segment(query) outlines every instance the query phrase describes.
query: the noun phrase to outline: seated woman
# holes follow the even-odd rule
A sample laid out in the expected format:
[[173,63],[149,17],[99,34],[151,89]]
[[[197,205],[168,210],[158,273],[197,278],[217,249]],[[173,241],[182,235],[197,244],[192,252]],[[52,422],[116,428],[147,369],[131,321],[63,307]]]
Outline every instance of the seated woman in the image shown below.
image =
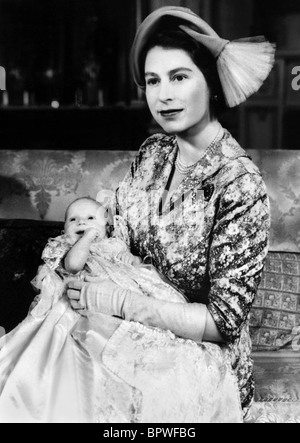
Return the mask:
[[[274,50],[268,43],[230,43],[219,38],[209,26],[189,10],[181,8],[163,8],[150,15],[139,29],[133,48],[134,77],[145,90],[148,103],[154,117],[168,135],[153,136],[145,142],[119,189],[114,207],[120,220],[124,220],[128,246],[135,259],[130,264],[116,262],[116,253],[127,253],[119,239],[97,245],[95,230],[73,232],[79,237],[74,245],[56,244],[57,256],[51,258],[51,247],[46,250],[44,256],[53,272],[40,277],[42,293],[29,318],[15,331],[1,341],[0,366],[0,420],[18,413],[24,422],[103,422],[166,423],[241,422],[253,399],[252,363],[248,321],[267,253],[270,219],[267,193],[259,171],[234,139],[219,123],[217,115],[226,103],[231,106],[239,104],[262,84],[273,64]],[[137,267],[147,256],[165,281],[158,280],[156,272],[150,272],[157,284],[148,285],[147,270]],[[53,270],[58,271],[63,257],[66,274],[64,283]],[[86,260],[93,277],[81,272]],[[67,294],[61,289],[69,280]]]
[[[268,250],[270,219],[269,201],[265,185],[258,169],[230,133],[220,125],[218,116],[225,106],[235,107],[258,90],[273,67],[275,47],[262,39],[229,42],[220,38],[201,18],[185,8],[167,7],[153,12],[140,26],[132,50],[133,71],[136,83],[145,91],[147,102],[154,118],[166,134],[153,135],[144,143],[117,194],[117,211],[128,224],[131,252],[143,258],[151,255],[153,265],[191,302],[185,306],[137,296],[129,292],[119,295],[111,294],[111,315],[118,314],[112,307],[122,303],[122,316],[126,320],[171,331],[177,336],[196,341],[202,338],[205,342],[220,343],[219,348],[228,350],[239,388],[241,404],[245,415],[253,402],[254,388],[249,321],[250,310],[256,295]],[[83,294],[93,293],[98,302],[90,310],[101,311],[101,286],[94,283],[74,282],[69,285],[69,298],[79,301]],[[195,399],[190,391],[190,403],[195,405]]]

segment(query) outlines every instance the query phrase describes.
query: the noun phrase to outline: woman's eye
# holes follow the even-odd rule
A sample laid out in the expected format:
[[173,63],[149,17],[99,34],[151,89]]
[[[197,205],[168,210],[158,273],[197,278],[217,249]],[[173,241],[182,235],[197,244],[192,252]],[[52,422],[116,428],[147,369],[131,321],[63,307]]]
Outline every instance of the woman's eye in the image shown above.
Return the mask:
[[75,218],[71,218],[70,221],[71,222],[75,222],[77,220]]
[[88,220],[95,220],[95,217],[94,216],[90,216]]
[[186,78],[187,80],[187,77],[183,75],[176,75],[173,79],[173,81],[181,82],[185,80]]
[[154,86],[158,84],[158,79],[152,78],[153,79],[149,79],[147,82],[147,85],[150,86]]

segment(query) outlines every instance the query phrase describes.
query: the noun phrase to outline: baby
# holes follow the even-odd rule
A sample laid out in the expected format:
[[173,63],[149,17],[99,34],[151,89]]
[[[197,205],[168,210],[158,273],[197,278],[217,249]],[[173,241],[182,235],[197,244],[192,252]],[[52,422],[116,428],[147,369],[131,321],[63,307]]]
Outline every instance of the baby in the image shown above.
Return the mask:
[[[30,309],[30,313],[35,316],[45,315],[65,293],[67,283],[76,279],[85,280],[89,277],[94,277],[101,282],[101,286],[104,290],[106,283],[112,282],[121,290],[130,290],[138,294],[142,294],[165,300],[176,302],[185,302],[184,297],[151,266],[144,266],[141,258],[133,255],[129,249],[129,239],[128,232],[122,217],[116,216],[111,221],[108,209],[98,202],[87,196],[76,200],[67,208],[65,218],[64,234],[56,238],[49,240],[47,245],[43,252],[42,258],[45,264],[40,270],[33,284],[41,293],[37,296]],[[114,223],[114,236],[109,237],[109,232]],[[49,285],[45,284],[45,279],[49,280]],[[52,296],[50,292],[50,282],[52,289]],[[76,309],[75,305],[71,302],[71,306]]]
[[[74,245],[65,258],[65,267],[66,271],[72,274],[76,274],[84,269],[87,263],[92,244],[97,241],[99,242],[107,239],[107,235],[109,224],[109,218],[108,211],[98,202],[90,198],[82,198],[73,202],[68,208],[66,212],[65,225],[65,234],[70,238]],[[112,249],[116,254],[116,258],[129,265],[136,266],[140,265],[143,261],[138,257],[132,255],[124,243],[115,238],[109,242]],[[116,253],[119,247],[120,251]]]

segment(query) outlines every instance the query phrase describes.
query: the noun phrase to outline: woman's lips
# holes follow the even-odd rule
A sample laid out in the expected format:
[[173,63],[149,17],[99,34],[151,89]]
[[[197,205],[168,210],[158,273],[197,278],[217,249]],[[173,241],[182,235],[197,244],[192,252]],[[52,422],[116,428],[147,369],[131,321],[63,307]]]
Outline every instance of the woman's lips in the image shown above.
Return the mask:
[[159,111],[159,113],[162,117],[166,118],[170,118],[175,117],[183,111],[183,109],[171,109],[167,110]]

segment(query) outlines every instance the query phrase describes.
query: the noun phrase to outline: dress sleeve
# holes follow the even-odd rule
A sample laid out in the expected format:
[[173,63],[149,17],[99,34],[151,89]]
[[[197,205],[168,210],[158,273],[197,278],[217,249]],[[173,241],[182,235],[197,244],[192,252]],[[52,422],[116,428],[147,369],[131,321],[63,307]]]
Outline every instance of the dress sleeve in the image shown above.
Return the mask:
[[208,308],[220,332],[228,342],[232,342],[240,336],[243,326],[247,320],[258,289],[266,257],[268,252],[270,225],[270,211],[269,200],[263,180],[258,174],[247,173],[237,179],[225,188],[219,206],[212,238],[209,261],[211,288],[209,296],[209,304]]
[[48,265],[50,269],[59,273],[65,274],[66,272],[64,266],[64,259],[70,250],[72,246],[70,242],[67,237],[65,235],[58,237],[49,239],[47,244],[42,254],[42,260]]

